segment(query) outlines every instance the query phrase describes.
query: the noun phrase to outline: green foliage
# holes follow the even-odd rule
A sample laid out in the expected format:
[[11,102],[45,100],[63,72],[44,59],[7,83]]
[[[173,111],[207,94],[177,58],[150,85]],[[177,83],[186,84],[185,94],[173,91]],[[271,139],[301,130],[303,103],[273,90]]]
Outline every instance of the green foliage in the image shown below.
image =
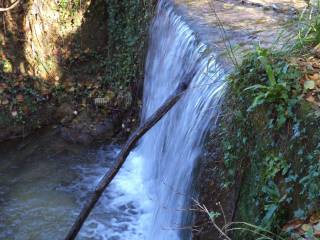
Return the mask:
[[[298,69],[287,61],[286,55],[281,52],[274,52],[258,47],[256,51],[247,55],[242,64],[229,78],[230,92],[227,98],[227,105],[225,117],[222,122],[222,129],[224,156],[224,162],[226,167],[225,182],[227,186],[236,182],[238,177],[244,174],[238,212],[238,217],[243,221],[250,222],[261,226],[268,230],[277,231],[279,226],[292,218],[295,210],[302,209],[305,214],[316,208],[320,194],[320,164],[319,160],[320,154],[320,125],[318,116],[302,98],[303,90],[299,82],[301,75]],[[243,240],[245,236],[240,234]]]
[[297,41],[289,49],[289,51],[301,52],[302,54],[306,47],[310,45],[314,45],[320,43],[320,25],[319,2],[318,4],[318,9],[311,11],[304,11],[301,15],[299,21],[299,31],[297,37]]
[[28,77],[26,77],[20,81],[23,84],[17,84],[17,79],[10,78],[5,74],[0,72],[0,84],[6,84],[8,87],[0,92],[0,101],[4,102],[5,101],[8,103],[0,105],[0,112],[1,110],[0,119],[0,126],[11,126],[17,124],[23,124],[27,123],[29,118],[30,114],[35,113],[38,109],[43,99],[41,95],[34,87],[35,79]]
[[60,0],[57,6],[59,11],[62,15],[62,19],[64,19],[64,21],[67,16],[73,16],[79,11],[80,11],[83,6],[85,6],[85,3],[87,2],[80,0]]
[[140,78],[142,78],[144,59],[144,55],[146,47],[147,32],[148,26],[152,11],[152,1],[139,1],[133,0],[125,1],[111,0],[107,2],[108,18],[108,29],[109,49],[108,58],[106,62],[106,71],[107,73],[104,79],[105,85],[116,85],[119,89],[119,86],[126,87],[132,86]]
[[76,11],[80,9],[81,7],[81,2],[82,4],[81,0],[61,0],[58,2],[58,6],[63,9],[69,10],[73,10]]
[[9,60],[5,59],[1,59],[0,62],[0,67],[1,71],[3,71],[5,73],[12,73],[13,69],[12,63]]
[[212,211],[208,213],[209,217],[211,221],[215,221],[217,218],[221,216],[221,213],[219,212]]

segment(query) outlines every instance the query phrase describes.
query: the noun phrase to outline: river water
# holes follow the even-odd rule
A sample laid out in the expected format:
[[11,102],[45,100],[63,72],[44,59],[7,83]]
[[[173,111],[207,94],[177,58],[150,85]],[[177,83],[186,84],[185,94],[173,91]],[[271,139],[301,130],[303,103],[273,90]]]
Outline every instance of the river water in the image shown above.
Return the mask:
[[[63,239],[89,193],[95,186],[101,177],[112,164],[119,150],[119,146],[111,145],[103,145],[86,147],[65,143],[56,130],[47,130],[20,142],[3,145],[0,149],[1,158],[0,165],[0,239],[34,240]],[[120,174],[103,196],[101,200],[89,218],[80,234],[79,239],[141,239],[143,229],[141,225],[148,208],[140,198],[145,195],[143,185],[139,176],[142,169],[136,162],[140,159],[136,157],[122,169]]]
[[[166,1],[160,1],[155,19],[150,30],[150,41],[146,67],[142,116],[142,122],[155,111],[191,72],[193,76],[189,90],[181,100],[140,142],[137,147],[130,155],[125,165],[101,199],[80,233],[79,239],[137,240],[146,239],[172,240],[179,239],[190,239],[191,233],[192,216],[189,210],[194,195],[192,187],[193,171],[196,161],[200,155],[202,143],[210,122],[218,113],[224,87],[223,74],[205,45],[201,43],[195,34],[175,11],[173,5]],[[34,240],[51,239],[63,239],[86,199],[104,173],[111,167],[120,147],[112,145],[105,145],[93,147],[86,147],[69,144],[63,141],[54,128],[19,142],[3,145],[1,149],[0,176],[0,239]]]
[[[203,142],[209,128],[214,128],[226,86],[224,78],[229,67],[220,65],[216,55],[191,28],[189,22],[176,12],[176,7],[170,1],[160,0],[156,12],[156,16],[150,29],[150,38],[145,75],[142,116],[142,122],[156,110],[188,75],[194,75],[188,91],[174,108],[151,130],[146,134],[133,151],[122,169],[97,205],[80,233],[78,239],[117,240],[186,240],[191,239],[192,214],[190,208],[197,193],[193,188],[194,170],[201,155]],[[87,147],[66,143],[60,137],[56,129],[48,129],[21,141],[1,144],[0,149],[0,239],[13,240],[40,240],[63,239],[86,199],[104,173],[111,167],[121,146],[105,144]],[[211,36],[217,33],[211,32]]]

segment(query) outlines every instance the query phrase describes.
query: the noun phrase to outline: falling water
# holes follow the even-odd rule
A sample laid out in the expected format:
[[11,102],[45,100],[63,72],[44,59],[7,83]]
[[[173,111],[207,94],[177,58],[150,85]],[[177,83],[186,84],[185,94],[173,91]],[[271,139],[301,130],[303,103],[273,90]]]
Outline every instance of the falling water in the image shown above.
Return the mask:
[[[79,235],[79,239],[84,240],[94,239],[109,240],[187,240],[191,238],[190,228],[186,227],[191,225],[191,214],[188,210],[194,196],[192,186],[193,172],[201,153],[204,139],[208,129],[215,126],[214,121],[219,113],[219,105],[225,89],[224,78],[225,74],[216,61],[214,54],[210,54],[207,46],[201,42],[182,17],[177,14],[171,2],[160,0],[155,19],[150,30],[150,43],[146,66],[142,116],[142,122],[152,114],[175,90],[181,81],[184,81],[187,76],[194,76],[187,92],[168,114],[153,128],[146,134],[128,158],[124,166],[111,184],[90,216]],[[117,146],[104,146],[99,150],[88,151],[74,146],[68,146],[57,136],[52,133],[23,145],[24,150],[16,154],[16,147],[13,152],[6,154],[2,153],[0,169],[0,238],[22,240],[63,239],[71,223],[77,215],[89,191],[94,188],[101,177],[111,165],[119,150]]]
[[153,217],[146,239],[163,240],[189,239],[190,231],[181,231],[188,223],[190,213],[187,209],[191,202],[193,195],[192,183],[193,175],[193,170],[201,153],[205,135],[212,121],[219,114],[219,104],[224,91],[224,73],[218,65],[213,55],[208,55],[208,47],[201,42],[180,16],[176,14],[171,2],[161,0],[157,9],[157,14],[150,31],[150,43],[146,66],[143,103],[142,121],[152,114],[168,97],[187,76],[193,71],[194,76],[187,93],[180,101],[143,139],[135,151],[142,159],[144,167],[143,177],[151,197]]

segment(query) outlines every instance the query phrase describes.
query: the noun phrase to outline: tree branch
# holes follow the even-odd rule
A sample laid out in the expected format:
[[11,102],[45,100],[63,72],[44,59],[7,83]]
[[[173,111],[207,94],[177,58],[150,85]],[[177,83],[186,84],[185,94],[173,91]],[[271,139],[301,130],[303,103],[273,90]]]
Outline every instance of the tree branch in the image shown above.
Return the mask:
[[122,149],[118,157],[114,167],[107,172],[97,186],[90,199],[84,206],[78,217],[71,228],[65,240],[74,240],[88,216],[101,196],[103,192],[113,179],[116,175],[124,163],[127,157],[132,149],[141,137],[159,121],[181,98],[186,91],[193,77],[193,74],[190,74],[185,82],[181,83],[176,90],[155,113],[151,116],[132,134]]
[[21,0],[18,0],[16,1],[10,6],[6,8],[0,8],[0,12],[5,12],[10,10],[17,6],[20,1]]

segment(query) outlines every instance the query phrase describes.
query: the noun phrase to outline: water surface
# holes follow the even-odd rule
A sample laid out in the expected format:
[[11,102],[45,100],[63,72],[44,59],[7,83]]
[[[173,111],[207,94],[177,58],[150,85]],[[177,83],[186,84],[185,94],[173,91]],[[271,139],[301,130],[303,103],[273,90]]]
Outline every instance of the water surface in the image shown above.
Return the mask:
[[[97,145],[88,147],[71,144],[62,140],[56,130],[45,130],[24,140],[0,145],[0,239],[13,240],[32,240],[63,239],[91,190],[95,187],[101,177],[113,163],[115,157],[119,150],[119,146],[111,145]],[[86,240],[91,239],[106,239],[110,240],[125,239],[142,239],[142,222],[148,218],[148,201],[141,200],[141,195],[145,196],[144,189],[139,177],[141,171],[140,158],[133,155],[103,196],[84,226],[78,239]]]

